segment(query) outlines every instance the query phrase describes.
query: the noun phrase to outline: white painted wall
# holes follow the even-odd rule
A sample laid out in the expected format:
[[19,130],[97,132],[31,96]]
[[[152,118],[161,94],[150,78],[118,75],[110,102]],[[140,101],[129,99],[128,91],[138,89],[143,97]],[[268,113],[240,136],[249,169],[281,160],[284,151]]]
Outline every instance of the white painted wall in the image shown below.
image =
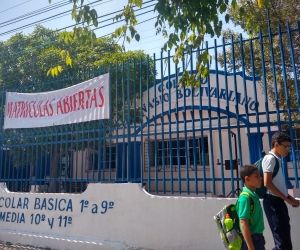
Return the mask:
[[[33,245],[54,247],[58,249],[129,249],[129,247],[138,247],[146,249],[165,250],[169,249],[188,250],[219,250],[223,248],[213,217],[225,204],[233,203],[236,199],[197,198],[185,197],[162,197],[150,195],[143,191],[138,184],[90,184],[84,193],[75,195],[61,194],[11,193],[5,189],[1,183],[0,196],[0,207],[1,217],[5,211],[5,221],[0,221],[0,240],[8,240],[14,243],[20,242]],[[300,244],[299,232],[300,226],[299,208],[289,208],[292,230],[292,240],[296,250]],[[61,210],[66,209],[65,201],[70,204],[69,211],[50,210],[49,199],[57,200]],[[266,249],[272,249],[272,240],[268,226],[265,219],[266,230],[265,235],[267,244]],[[12,212],[24,217],[24,223],[8,222],[12,220]],[[113,202],[112,207],[102,214],[106,210],[100,206],[103,201]],[[39,198],[42,204],[43,199],[48,203],[47,209],[40,209],[36,202]],[[36,225],[35,218],[37,214],[45,216],[45,220]],[[9,199],[14,201],[14,209],[12,205],[5,207],[5,199],[8,205]],[[87,201],[86,207],[81,211],[82,201]],[[24,207],[24,200],[28,200],[28,208]],[[98,213],[91,213],[98,205]],[[53,223],[52,230],[48,223]],[[19,199],[21,207],[17,208]],[[60,215],[62,223],[59,227]],[[32,213],[34,218],[31,224]],[[6,217],[10,211],[10,217]]]

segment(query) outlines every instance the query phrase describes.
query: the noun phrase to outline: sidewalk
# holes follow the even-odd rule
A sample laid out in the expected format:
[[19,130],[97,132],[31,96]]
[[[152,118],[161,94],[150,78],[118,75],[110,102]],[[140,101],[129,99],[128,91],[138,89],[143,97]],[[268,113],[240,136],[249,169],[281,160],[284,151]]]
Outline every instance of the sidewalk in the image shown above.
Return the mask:
[[[0,242],[0,250],[55,250],[57,249],[52,249],[48,247],[44,248],[39,247],[35,247],[27,245],[13,244],[9,242],[5,243],[4,242]],[[145,250],[147,249],[135,248],[130,249],[133,250]]]
[[52,250],[49,248],[42,248],[30,246],[27,245],[26,247],[24,244],[24,246],[17,244],[15,245],[9,242],[6,243],[0,242],[0,250]]

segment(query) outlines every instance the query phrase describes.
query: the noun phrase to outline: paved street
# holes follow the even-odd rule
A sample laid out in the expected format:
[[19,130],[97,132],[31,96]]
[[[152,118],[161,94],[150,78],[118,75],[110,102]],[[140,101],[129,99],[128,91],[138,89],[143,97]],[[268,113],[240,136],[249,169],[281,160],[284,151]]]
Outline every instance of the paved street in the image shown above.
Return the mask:
[[[39,247],[35,247],[27,245],[22,245],[18,244],[14,245],[14,244],[8,242],[6,243],[0,242],[0,250],[55,250],[48,247],[44,248]],[[131,249],[134,250],[145,250],[147,249],[133,248]]]
[[25,246],[24,244],[24,246],[17,244],[18,245],[14,245],[8,242],[9,243],[6,243],[0,242],[0,250],[52,250],[49,248],[43,248],[28,246],[29,245]]

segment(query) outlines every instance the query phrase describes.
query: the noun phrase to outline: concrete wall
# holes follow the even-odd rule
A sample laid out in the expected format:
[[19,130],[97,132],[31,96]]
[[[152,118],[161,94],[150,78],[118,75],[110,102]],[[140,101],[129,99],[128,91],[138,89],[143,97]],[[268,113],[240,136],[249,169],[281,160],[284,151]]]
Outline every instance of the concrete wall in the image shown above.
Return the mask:
[[[148,249],[157,249],[188,250],[197,249],[210,250],[223,249],[217,228],[212,216],[226,204],[233,203],[236,199],[197,198],[185,197],[162,197],[150,195],[143,191],[138,184],[90,184],[84,193],[75,195],[61,194],[11,193],[1,183],[0,196],[0,240],[16,243],[20,242],[37,246],[47,246],[59,249],[129,249],[133,247]],[[290,207],[290,212],[292,228],[292,239],[295,246],[300,246],[299,232],[300,228],[300,222],[299,209]],[[266,220],[266,227],[265,235],[267,243],[266,249],[272,249],[272,240]]]

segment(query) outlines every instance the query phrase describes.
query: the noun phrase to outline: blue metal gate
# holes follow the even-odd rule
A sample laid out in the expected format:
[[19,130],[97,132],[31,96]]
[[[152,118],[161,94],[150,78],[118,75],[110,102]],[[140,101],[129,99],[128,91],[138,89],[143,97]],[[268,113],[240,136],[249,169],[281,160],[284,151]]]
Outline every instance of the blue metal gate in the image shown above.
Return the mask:
[[[277,131],[286,131],[293,139],[293,149],[290,155],[283,160],[287,185],[299,187],[298,175],[300,151],[300,95],[299,91],[300,25],[292,30],[288,24],[283,32],[279,26],[277,33],[261,34],[257,37],[246,40],[241,37],[226,44],[224,40],[219,45],[215,39],[214,45],[187,53],[186,60],[179,65],[174,65],[170,52],[166,55],[162,53],[158,59],[155,54],[139,61],[133,60],[117,63],[107,68],[84,69],[41,83],[15,89],[3,88],[1,96],[1,107],[5,107],[5,95],[6,91],[31,92],[39,92],[64,88],[108,72],[110,73],[110,119],[67,125],[30,129],[19,129],[1,130],[0,173],[0,181],[5,182],[11,191],[60,192],[83,192],[88,184],[99,182],[121,183],[128,182],[141,183],[147,191],[154,194],[186,195],[215,195],[219,196],[234,195],[237,188],[242,185],[238,176],[238,169],[244,164],[254,162],[270,149],[270,137]],[[198,88],[180,87],[180,79],[184,69],[195,75],[196,56],[206,50],[211,56],[210,73],[207,79],[199,79],[202,85]],[[3,125],[4,117],[4,108],[0,118]]]

